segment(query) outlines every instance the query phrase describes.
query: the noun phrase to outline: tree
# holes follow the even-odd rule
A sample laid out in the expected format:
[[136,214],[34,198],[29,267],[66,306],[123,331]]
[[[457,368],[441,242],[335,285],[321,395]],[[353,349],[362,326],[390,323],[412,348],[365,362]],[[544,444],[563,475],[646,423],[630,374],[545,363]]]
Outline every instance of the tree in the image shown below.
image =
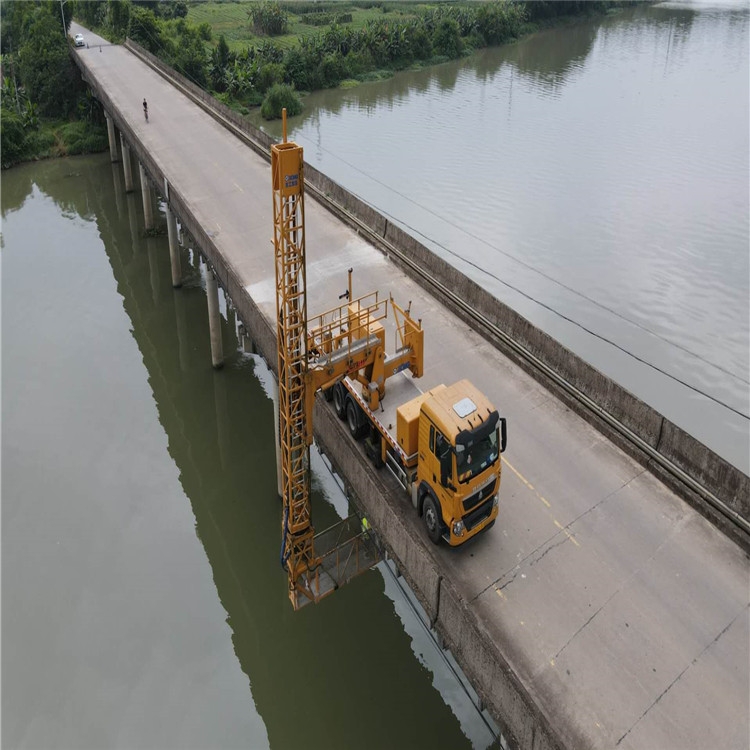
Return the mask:
[[35,4],[22,2],[1,2],[0,7],[0,46],[3,54],[9,54],[17,51],[23,43],[37,14],[38,8]]
[[159,54],[163,46],[163,42],[161,38],[161,29],[160,24],[153,12],[137,5],[133,5],[130,11],[130,15],[128,29],[128,36],[153,54]]
[[119,38],[125,36],[128,31],[130,20],[130,3],[125,0],[109,0],[108,6],[109,25],[114,35]]
[[215,53],[215,60],[216,64],[223,68],[228,64],[230,51],[226,41],[225,36],[221,33]]
[[73,15],[75,3],[70,0],[65,0],[61,4],[60,0],[46,0],[41,7],[47,10],[49,14],[56,17],[62,28],[64,23],[64,35],[67,36],[69,30]]
[[48,116],[67,116],[74,110],[81,85],[80,78],[70,57],[68,42],[62,31],[61,19],[52,17],[44,8],[39,8],[36,19],[30,27],[25,41],[19,52],[19,73],[29,98],[38,105],[40,114]]
[[[206,70],[207,57],[203,43],[196,29],[186,26],[182,30],[173,57],[174,67],[197,85],[205,87],[207,81]],[[179,23],[183,23],[182,18]]]

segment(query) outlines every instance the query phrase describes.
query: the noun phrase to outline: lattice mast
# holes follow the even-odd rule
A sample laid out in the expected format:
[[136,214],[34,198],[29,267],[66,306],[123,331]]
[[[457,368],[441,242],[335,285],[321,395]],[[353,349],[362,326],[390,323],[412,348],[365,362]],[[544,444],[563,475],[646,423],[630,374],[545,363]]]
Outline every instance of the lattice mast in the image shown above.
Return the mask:
[[283,116],[283,143],[272,145],[272,166],[277,329],[279,420],[283,506],[282,525],[282,561],[288,573],[290,599],[296,609],[304,603],[300,598],[316,600],[318,583],[315,571],[318,565],[313,546],[314,531],[311,520],[308,430],[305,403],[307,360],[306,342],[307,321],[304,203],[303,148],[287,140],[285,110]]

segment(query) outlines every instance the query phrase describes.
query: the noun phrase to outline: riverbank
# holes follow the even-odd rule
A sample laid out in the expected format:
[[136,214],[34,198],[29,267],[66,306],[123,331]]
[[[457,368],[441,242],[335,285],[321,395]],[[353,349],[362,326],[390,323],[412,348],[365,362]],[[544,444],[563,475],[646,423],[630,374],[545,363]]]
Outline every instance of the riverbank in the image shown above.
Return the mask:
[[25,129],[3,117],[2,169],[6,169],[27,162],[68,156],[98,153],[107,150],[108,144],[106,126],[81,120],[69,121],[54,119],[41,119],[35,129]]

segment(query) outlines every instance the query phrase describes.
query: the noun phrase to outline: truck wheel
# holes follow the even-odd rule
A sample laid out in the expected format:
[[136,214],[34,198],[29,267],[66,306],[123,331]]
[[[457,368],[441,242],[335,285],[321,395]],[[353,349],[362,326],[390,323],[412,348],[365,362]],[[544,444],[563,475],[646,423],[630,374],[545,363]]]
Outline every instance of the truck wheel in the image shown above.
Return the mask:
[[376,469],[381,469],[385,464],[382,458],[380,440],[377,440],[375,447],[375,452],[372,459],[373,464]]
[[336,412],[340,419],[344,420],[346,417],[346,392],[344,388],[340,383],[336,383],[333,387],[333,401]]
[[346,417],[350,432],[355,440],[359,440],[366,435],[367,425],[361,415],[359,407],[351,399],[347,399],[346,404]]
[[376,469],[380,469],[385,465],[381,455],[382,439],[378,430],[371,426],[370,430],[370,434],[365,441],[365,451],[367,455],[371,460]]
[[429,493],[424,499],[423,510],[423,517],[429,538],[435,544],[439,544],[441,537],[441,525],[440,516],[435,501]]
[[330,402],[333,398],[333,387],[331,387],[322,391],[325,399],[325,401]]

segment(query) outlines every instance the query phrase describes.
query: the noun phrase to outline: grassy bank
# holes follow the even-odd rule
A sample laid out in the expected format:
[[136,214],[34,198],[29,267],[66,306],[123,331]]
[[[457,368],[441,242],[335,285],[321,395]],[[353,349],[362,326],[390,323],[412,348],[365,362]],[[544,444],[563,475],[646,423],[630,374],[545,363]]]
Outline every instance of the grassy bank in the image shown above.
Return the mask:
[[[65,121],[50,119],[40,121],[37,128],[20,132],[10,145],[6,147],[6,139],[3,138],[2,167],[6,168],[22,162],[105,151],[108,147],[108,140],[106,126],[93,124],[83,121]],[[3,119],[3,128],[9,127]]]
[[[287,12],[287,33],[271,37],[274,44],[284,51],[298,44],[301,39],[306,40],[319,34],[333,23],[354,30],[364,29],[369,23],[386,19],[397,20],[417,19],[420,9],[435,7],[436,3],[413,3],[409,2],[369,3],[368,7],[353,5],[342,0],[333,2],[280,2],[280,8]],[[224,2],[203,2],[189,4],[187,20],[197,25],[205,23],[211,27],[213,37],[216,41],[223,34],[231,52],[237,53],[246,49],[259,47],[269,37],[255,31],[248,3]]]

